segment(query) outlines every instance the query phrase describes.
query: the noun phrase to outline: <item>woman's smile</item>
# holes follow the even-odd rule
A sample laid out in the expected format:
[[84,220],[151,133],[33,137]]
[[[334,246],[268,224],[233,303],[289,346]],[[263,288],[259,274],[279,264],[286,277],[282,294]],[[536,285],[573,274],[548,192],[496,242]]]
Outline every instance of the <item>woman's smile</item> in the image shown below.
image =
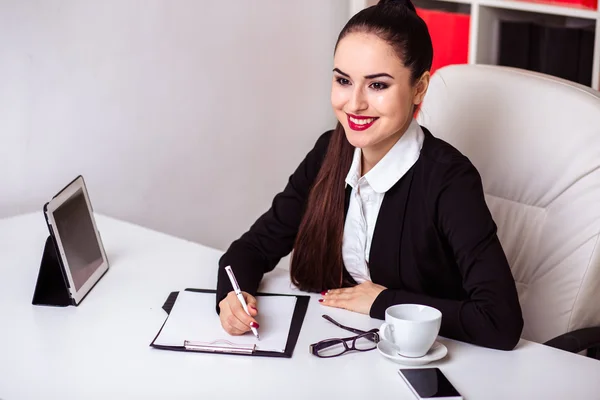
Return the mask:
[[363,131],[367,129],[372,126],[374,122],[378,119],[378,117],[360,116],[355,115],[347,113],[348,124],[351,129],[357,131]]

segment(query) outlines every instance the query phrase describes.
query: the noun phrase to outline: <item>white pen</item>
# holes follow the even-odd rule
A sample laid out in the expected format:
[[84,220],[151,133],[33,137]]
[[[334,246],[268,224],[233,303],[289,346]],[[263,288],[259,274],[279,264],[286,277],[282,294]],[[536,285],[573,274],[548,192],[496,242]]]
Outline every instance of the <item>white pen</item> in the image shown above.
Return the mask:
[[[250,316],[250,314],[247,305],[237,281],[232,270],[230,266],[226,266],[225,269],[227,273],[233,288],[245,312]],[[251,326],[251,329],[256,338],[260,340],[259,335],[257,329]]]

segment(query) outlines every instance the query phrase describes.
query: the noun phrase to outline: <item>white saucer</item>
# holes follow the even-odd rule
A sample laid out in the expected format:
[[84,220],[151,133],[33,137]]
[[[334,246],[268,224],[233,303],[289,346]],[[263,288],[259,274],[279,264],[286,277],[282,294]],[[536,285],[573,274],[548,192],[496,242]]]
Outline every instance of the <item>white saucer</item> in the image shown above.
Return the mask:
[[433,345],[425,356],[416,358],[406,357],[398,354],[396,345],[386,340],[381,340],[377,346],[378,351],[385,357],[395,362],[406,365],[415,366],[424,365],[443,358],[447,353],[447,349],[445,345],[437,341]]

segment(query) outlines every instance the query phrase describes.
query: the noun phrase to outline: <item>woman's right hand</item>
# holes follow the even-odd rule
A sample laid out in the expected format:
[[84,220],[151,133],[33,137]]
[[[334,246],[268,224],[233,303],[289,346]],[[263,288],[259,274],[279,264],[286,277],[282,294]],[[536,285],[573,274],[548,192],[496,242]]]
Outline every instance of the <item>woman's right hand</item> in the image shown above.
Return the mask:
[[247,305],[250,316],[245,312],[241,304],[234,291],[232,291],[219,303],[220,311],[220,320],[223,327],[230,335],[241,335],[249,331],[250,331],[251,326],[258,329],[259,325],[254,318],[258,313],[256,306],[256,298],[245,292],[242,292]]

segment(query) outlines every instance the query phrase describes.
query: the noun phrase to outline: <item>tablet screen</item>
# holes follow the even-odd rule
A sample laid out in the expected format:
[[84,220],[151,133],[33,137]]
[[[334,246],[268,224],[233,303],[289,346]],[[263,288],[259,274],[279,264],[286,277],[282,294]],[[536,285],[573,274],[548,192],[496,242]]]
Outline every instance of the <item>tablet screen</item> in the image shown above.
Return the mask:
[[53,213],[56,227],[60,236],[64,250],[64,254],[70,270],[76,290],[79,290],[85,283],[103,263],[102,254],[95,233],[94,227],[84,194],[81,188],[75,194],[56,209]]

